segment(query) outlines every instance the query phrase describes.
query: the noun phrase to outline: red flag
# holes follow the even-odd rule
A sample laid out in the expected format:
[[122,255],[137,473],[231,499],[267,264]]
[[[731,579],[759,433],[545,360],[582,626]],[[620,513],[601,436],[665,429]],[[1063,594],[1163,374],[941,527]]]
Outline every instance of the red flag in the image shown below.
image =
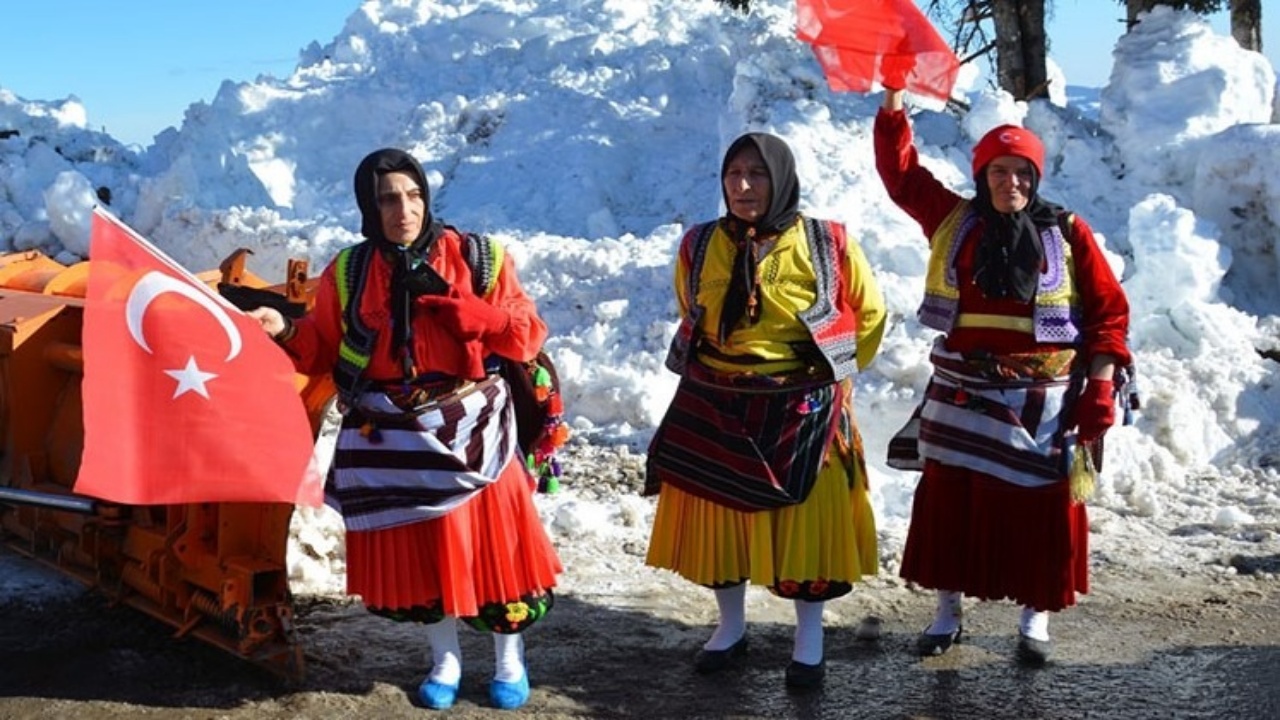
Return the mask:
[[313,439],[289,359],[254,322],[110,214],[96,209],[92,218],[89,274],[83,325],[84,377],[82,386],[85,430],[83,455],[74,491],[114,502],[143,505],[206,502],[280,502],[319,506],[324,490],[313,457]]
[[832,89],[836,91],[868,92],[875,83],[945,100],[949,99],[959,71],[959,59],[912,0],[797,0],[797,37],[811,44]]

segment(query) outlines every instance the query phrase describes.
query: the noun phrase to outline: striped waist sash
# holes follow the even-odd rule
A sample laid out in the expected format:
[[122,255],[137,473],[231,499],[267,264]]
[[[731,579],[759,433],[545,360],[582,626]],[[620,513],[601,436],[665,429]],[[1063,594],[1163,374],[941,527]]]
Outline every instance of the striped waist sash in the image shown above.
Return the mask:
[[497,374],[480,382],[467,384],[414,410],[404,410],[384,392],[361,393],[355,407],[344,417],[326,487],[326,502],[341,512],[348,530],[374,530],[440,517],[471,499],[496,479],[515,453],[516,439],[508,386]]
[[1071,369],[1076,355],[1073,349],[1009,356],[967,357],[946,350],[939,341],[930,355],[935,369],[919,411],[918,447],[920,458],[979,471],[1020,486],[1035,487],[1057,482],[1066,476],[1068,454],[1065,449],[1062,411],[1072,383]]

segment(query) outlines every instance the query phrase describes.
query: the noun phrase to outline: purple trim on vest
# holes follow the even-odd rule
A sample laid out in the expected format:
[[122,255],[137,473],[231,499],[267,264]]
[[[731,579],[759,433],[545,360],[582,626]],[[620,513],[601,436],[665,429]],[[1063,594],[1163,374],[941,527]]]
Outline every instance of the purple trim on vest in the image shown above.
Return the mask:
[[1037,306],[1035,314],[1035,322],[1036,338],[1037,342],[1056,343],[1070,343],[1075,341],[1079,335],[1078,327],[1072,318],[1070,309],[1058,307],[1043,307]]
[[[1054,290],[1067,280],[1061,276],[1065,268],[1065,238],[1058,227],[1055,225],[1045,229],[1049,232],[1050,238],[1045,237],[1045,231],[1040,232],[1045,256],[1046,271],[1042,273],[1038,285],[1040,289],[1047,292]],[[1051,238],[1054,242],[1048,242]]]
[[[1054,343],[1071,343],[1077,341],[1080,335],[1079,323],[1080,311],[1079,306],[1044,306],[1037,303],[1034,312],[1034,325],[1037,342]],[[1047,271],[1042,274],[1039,287],[1048,292],[1064,286],[1071,282],[1069,277],[1064,276],[1066,269],[1066,252],[1067,240],[1059,226],[1056,224],[1042,230],[1041,235],[1045,252]]]
[[934,295],[926,295],[917,313],[918,320],[927,327],[945,332],[949,332],[954,322],[958,305],[956,300]]
[[[1048,343],[1073,343],[1079,338],[1078,308],[1040,305],[1036,303],[1033,310],[1033,324],[1036,341]],[[1041,276],[1038,285],[1040,291],[1051,292],[1069,280],[1062,275],[1066,265],[1065,257],[1066,239],[1057,225],[1041,230],[1047,269]],[[917,312],[917,319],[925,326],[948,334],[953,328],[958,312],[959,299],[930,294],[927,291]],[[978,219],[976,211],[969,207],[960,222],[950,245],[944,276],[949,288],[959,288],[956,268],[958,255]]]

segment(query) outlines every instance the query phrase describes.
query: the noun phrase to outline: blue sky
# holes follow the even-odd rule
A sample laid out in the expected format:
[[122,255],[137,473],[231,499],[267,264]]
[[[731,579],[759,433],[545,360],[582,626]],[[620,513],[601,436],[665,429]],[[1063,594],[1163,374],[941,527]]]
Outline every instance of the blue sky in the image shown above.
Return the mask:
[[0,86],[26,100],[59,100],[74,94],[86,107],[91,127],[105,130],[125,142],[149,144],[153,136],[168,126],[180,126],[185,109],[194,102],[211,100],[224,80],[249,81],[265,73],[285,78],[296,65],[299,51],[314,40],[326,44],[342,31],[345,21],[359,6],[359,0],[219,0],[215,2],[180,0],[42,0],[24,3],[21,13],[6,9],[0,37]]
[[[325,45],[341,31],[347,18],[361,5],[359,0],[221,0],[217,2],[190,2],[186,0],[45,0],[23,3],[21,14],[7,10],[0,38],[0,86],[26,100],[53,101],[75,95],[87,108],[91,128],[104,129],[124,142],[146,144],[165,127],[180,126],[185,109],[194,102],[211,100],[223,80],[248,81],[264,74],[286,77],[295,66],[299,51],[313,40]],[[1105,85],[1111,68],[1111,49],[1122,30],[1123,7],[1112,0],[1056,0],[1048,30],[1056,57],[1071,84],[1097,88]],[[1264,17],[1263,46],[1274,67],[1280,65],[1280,18]],[[1212,19],[1219,32],[1228,33],[1228,18],[1224,12]]]

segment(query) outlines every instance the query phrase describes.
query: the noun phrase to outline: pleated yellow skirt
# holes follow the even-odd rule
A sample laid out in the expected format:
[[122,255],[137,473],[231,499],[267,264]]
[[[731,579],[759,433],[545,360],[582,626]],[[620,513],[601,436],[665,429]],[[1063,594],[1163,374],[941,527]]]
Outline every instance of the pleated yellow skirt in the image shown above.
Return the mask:
[[803,503],[774,510],[750,512],[736,511],[665,484],[660,489],[645,565],[672,571],[697,584],[711,586],[747,580],[755,585],[774,586],[787,581],[801,582],[819,580],[853,582],[878,571],[877,537],[860,444],[855,438],[856,458],[843,459],[837,442],[832,443],[813,489]]

